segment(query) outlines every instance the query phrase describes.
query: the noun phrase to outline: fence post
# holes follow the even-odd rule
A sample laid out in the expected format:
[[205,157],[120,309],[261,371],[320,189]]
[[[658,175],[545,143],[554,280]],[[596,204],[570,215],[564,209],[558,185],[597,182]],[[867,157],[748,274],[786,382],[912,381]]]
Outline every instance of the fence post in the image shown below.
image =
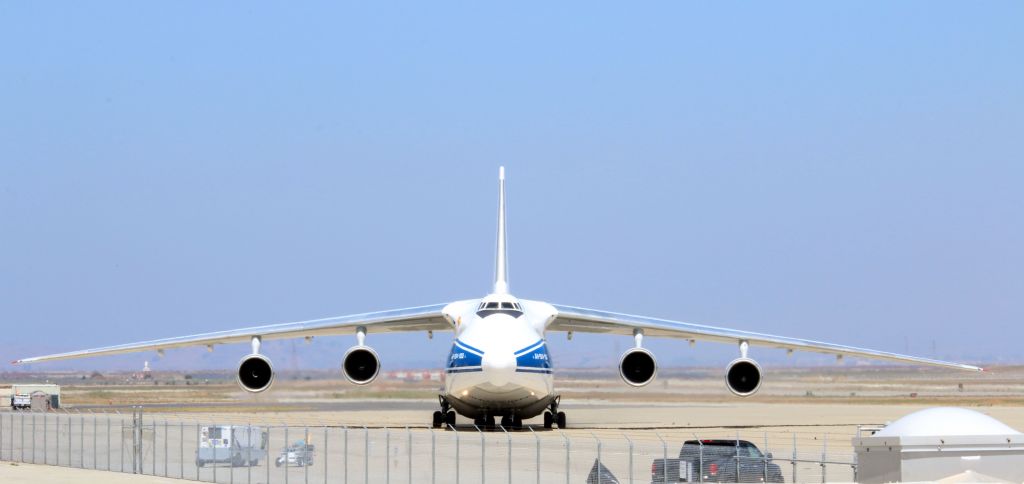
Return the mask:
[[436,484],[436,449],[435,434],[433,428],[429,428],[431,439],[431,484]]
[[796,437],[795,433],[792,433],[792,468],[792,481],[797,483],[797,454]]
[[93,468],[94,470],[98,468],[97,459],[98,461],[97,440],[98,429],[97,422],[98,416],[90,409],[89,412],[93,414]]
[[485,467],[484,465],[486,453],[485,452],[485,445],[484,436],[479,426],[475,425],[474,426],[480,435],[481,441],[481,484],[485,484]]
[[405,429],[407,436],[407,459],[408,457],[407,466],[408,480],[406,481],[410,484],[412,483],[412,468],[413,452],[412,435],[410,430],[407,425]]
[[385,436],[385,483],[390,484],[390,432],[388,428],[384,426]]
[[634,446],[632,441],[629,437],[624,434],[623,437],[627,440],[628,444],[628,453],[629,451],[628,460],[628,479],[630,484],[633,484],[633,462]]
[[367,427],[363,425],[365,441],[364,443],[365,447],[364,452],[364,484],[369,484],[369,468],[368,464],[369,458],[369,435]]
[[528,427],[535,438],[536,462],[536,483],[539,484],[541,480],[540,475],[541,475],[540,468],[540,441],[539,437],[533,429],[531,425]]
[[[289,428],[286,423],[284,426],[284,442],[285,448],[284,461],[282,466],[284,470],[285,480],[285,484],[288,484],[289,479],[288,460],[288,448],[289,444],[288,437],[288,432]],[[214,482],[216,482],[215,474],[214,476]]]
[[[213,482],[217,482],[217,447],[210,438],[210,444],[212,449],[213,461],[211,465],[212,471],[212,478]],[[216,425],[215,424],[211,425],[208,425],[208,437],[209,435],[209,430]],[[286,474],[286,483],[287,481],[287,472]]]
[[508,478],[509,484],[513,484],[512,465],[512,443],[510,435],[507,431],[503,426],[499,424],[499,428],[505,433],[507,440],[507,454],[508,474]]
[[349,463],[348,454],[348,430],[347,426],[343,426],[343,451],[344,449],[343,471],[344,483],[348,484],[348,461]]
[[[185,439],[184,432],[184,423],[182,419],[179,422],[179,478],[183,480],[184,464],[183,454],[184,440]],[[108,453],[109,456],[109,450]]]
[[733,477],[736,482],[739,482],[740,461],[739,450],[739,431],[737,430],[736,434],[735,445],[734,450],[735,448],[735,465],[736,475]]
[[764,433],[764,445],[762,454],[763,454],[763,482],[768,482],[768,456],[767,458],[768,450],[768,441],[767,430]]
[[667,452],[667,444],[657,431],[655,434],[657,438],[661,441],[663,449],[663,464],[662,469],[663,479],[663,483],[667,484],[667,471],[668,467]]
[[[271,459],[270,436],[272,426],[268,424],[267,429],[267,456],[265,460],[266,470],[266,482],[269,484],[270,482],[270,465]],[[198,469],[197,471],[197,481],[198,479]]]
[[328,484],[328,468],[329,454],[328,450],[329,436],[329,429],[325,424],[324,429],[324,445],[323,452],[324,474],[324,484]]
[[826,464],[827,446],[828,436],[827,432],[824,436],[823,444],[823,448],[821,460],[822,476],[822,483],[824,484],[826,481],[826,475],[827,473]]
[[68,437],[68,449],[67,453],[68,467],[73,467],[72,454],[72,443],[73,429],[73,425],[70,413],[65,410],[65,412],[68,418],[68,426],[69,430]]
[[[229,455],[227,457],[229,461],[229,483],[234,484],[234,469],[235,467],[233,462],[234,456],[234,451],[229,447],[227,451]],[[228,437],[234,446],[235,435],[234,437],[234,426],[227,426]],[[154,421],[154,432],[156,427]],[[154,445],[155,443],[155,437],[154,439]],[[223,432],[222,437],[223,439]],[[155,450],[155,444],[154,447]]]
[[32,431],[31,460],[32,464],[36,462],[36,419],[36,413],[30,410],[32,414],[32,423],[31,421]]
[[[303,443],[307,446],[307,450],[310,443],[310,438],[309,429],[307,425],[304,429],[304,436]],[[309,463],[304,461],[304,467],[303,465],[304,473],[304,484],[308,484],[309,479],[308,472],[310,465]]]
[[570,461],[571,463],[571,442],[568,437],[567,438],[560,428],[558,429],[565,443],[566,449],[565,474],[566,480],[566,484],[570,484],[571,478],[570,473],[571,475]]
[[47,448],[48,444],[47,433],[47,425],[48,421],[47,417],[47,413],[43,413],[43,456],[44,464],[48,464],[48,455]]
[[[253,446],[251,421],[249,421],[246,426],[247,430],[247,447],[248,447],[246,463],[247,471],[247,484],[251,484],[252,470],[253,465],[252,458],[252,452]],[[326,458],[325,460],[325,473],[326,471]],[[326,454],[326,445],[325,447],[325,456]],[[326,438],[325,441],[326,444]]]
[[460,471],[459,467],[460,457],[460,448],[459,435],[456,429],[452,424],[448,424],[453,431],[455,436],[455,445],[455,480],[456,484],[460,484]]
[[19,455],[20,453],[20,461],[24,463],[25,461],[25,453],[24,436],[25,432],[24,425],[25,417],[24,419],[24,414],[19,414],[20,428],[20,447],[19,445],[20,450]]
[[[699,467],[696,472],[698,477],[698,482],[703,482],[703,443],[696,433],[692,433],[693,436],[698,445],[698,465]],[[685,464],[680,463],[681,466]],[[685,446],[685,441],[683,445]]]

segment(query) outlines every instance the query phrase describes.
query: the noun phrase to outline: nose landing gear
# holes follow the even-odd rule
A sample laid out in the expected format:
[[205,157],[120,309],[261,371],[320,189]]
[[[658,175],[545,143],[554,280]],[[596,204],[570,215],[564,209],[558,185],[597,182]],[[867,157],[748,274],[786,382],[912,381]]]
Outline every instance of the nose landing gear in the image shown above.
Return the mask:
[[433,412],[432,427],[435,428],[439,428],[451,426],[454,426],[456,417],[456,413],[449,408],[451,408],[447,401],[439,394],[439,403],[442,410]]
[[544,427],[549,429],[553,427],[553,425],[557,425],[559,429],[563,429],[567,428],[566,423],[566,416],[564,412],[558,411],[559,401],[560,403],[560,397],[555,397],[550,406],[550,410],[545,412],[543,416],[544,422]]

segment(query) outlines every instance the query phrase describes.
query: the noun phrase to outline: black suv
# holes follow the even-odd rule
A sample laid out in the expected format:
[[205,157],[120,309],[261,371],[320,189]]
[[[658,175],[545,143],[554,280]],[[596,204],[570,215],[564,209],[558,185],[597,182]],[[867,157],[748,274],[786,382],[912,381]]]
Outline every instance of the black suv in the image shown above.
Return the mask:
[[780,483],[784,482],[780,467],[772,462],[772,454],[765,455],[750,441],[731,439],[729,440],[693,440],[684,442],[677,459],[658,459],[653,462],[651,468],[652,484],[671,482],[765,482]]

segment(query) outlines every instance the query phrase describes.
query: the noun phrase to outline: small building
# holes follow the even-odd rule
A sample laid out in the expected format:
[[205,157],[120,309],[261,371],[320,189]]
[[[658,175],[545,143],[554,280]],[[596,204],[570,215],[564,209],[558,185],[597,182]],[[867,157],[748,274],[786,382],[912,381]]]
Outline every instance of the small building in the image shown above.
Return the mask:
[[55,384],[13,384],[11,390],[11,395],[19,394],[22,395],[32,395],[36,392],[41,392],[47,395],[50,401],[50,408],[55,409],[60,407],[60,396],[61,390],[59,385]]
[[938,407],[911,413],[888,425],[872,435],[853,438],[853,444],[857,459],[857,482],[869,483],[920,481],[941,481],[948,478],[958,479],[965,475],[976,475],[988,478],[1016,482],[1024,482],[1024,434],[985,414],[964,408]]

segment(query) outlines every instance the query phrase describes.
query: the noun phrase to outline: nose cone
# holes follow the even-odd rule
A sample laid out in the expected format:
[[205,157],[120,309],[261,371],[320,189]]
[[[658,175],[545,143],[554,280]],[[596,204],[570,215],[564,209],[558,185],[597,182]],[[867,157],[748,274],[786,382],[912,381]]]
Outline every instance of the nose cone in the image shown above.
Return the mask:
[[513,379],[517,364],[515,356],[512,352],[500,351],[493,351],[484,354],[482,360],[482,368],[485,376],[490,383],[496,386],[503,386],[509,383]]

